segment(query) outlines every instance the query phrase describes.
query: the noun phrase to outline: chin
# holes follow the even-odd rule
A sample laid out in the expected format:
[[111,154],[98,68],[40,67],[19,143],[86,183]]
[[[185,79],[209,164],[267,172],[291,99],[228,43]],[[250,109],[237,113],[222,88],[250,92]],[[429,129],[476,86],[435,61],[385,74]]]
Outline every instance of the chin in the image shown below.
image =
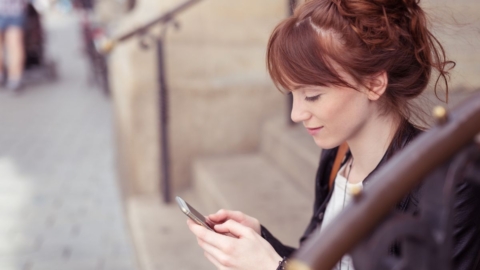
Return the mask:
[[332,141],[323,140],[313,137],[314,141],[317,146],[322,149],[331,149],[339,146],[342,142],[338,142]]

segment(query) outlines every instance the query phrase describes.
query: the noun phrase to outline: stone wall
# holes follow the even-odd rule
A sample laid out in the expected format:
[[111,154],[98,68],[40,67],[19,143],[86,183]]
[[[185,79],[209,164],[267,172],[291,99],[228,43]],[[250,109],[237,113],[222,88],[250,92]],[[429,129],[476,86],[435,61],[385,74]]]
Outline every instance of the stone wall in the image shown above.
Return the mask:
[[422,0],[421,5],[427,13],[433,27],[433,33],[439,40],[443,46],[446,52],[447,58],[456,62],[456,67],[451,71],[450,89],[454,92],[463,91],[472,92],[470,91],[480,90],[480,60],[480,20],[478,19],[480,15],[480,1],[474,0],[449,1],[447,0]]
[[173,176],[180,188],[187,186],[190,178],[190,162],[195,156],[204,155],[235,153],[252,151],[257,148],[261,126],[265,120],[274,114],[283,113],[286,98],[273,87],[266,71],[265,59],[266,47],[269,36],[276,24],[287,15],[286,1],[270,0],[257,1],[253,0],[237,1],[209,0],[200,3],[190,11],[179,17],[182,29],[170,32],[167,50],[169,58],[167,59],[171,90],[172,134],[180,134],[172,136],[172,144]]
[[[286,1],[270,0],[258,1],[254,0],[236,1],[210,0],[202,1],[180,15],[177,20],[181,25],[180,29],[169,28],[166,41],[166,67],[170,99],[170,143],[173,189],[177,191],[189,186],[191,177],[191,161],[196,157],[204,155],[239,153],[252,151],[258,147],[261,126],[265,120],[276,114],[284,113],[286,99],[272,84],[266,71],[265,54],[268,38],[275,25],[288,14]],[[158,100],[157,67],[155,47],[143,51],[138,44],[138,40],[133,39],[117,46],[110,58],[112,87],[117,120],[119,164],[123,181],[130,194],[156,194],[159,190]],[[139,26],[183,1],[162,1],[144,0],[138,2],[136,8],[123,19],[116,30],[117,34]],[[158,28],[151,33],[158,34]]]

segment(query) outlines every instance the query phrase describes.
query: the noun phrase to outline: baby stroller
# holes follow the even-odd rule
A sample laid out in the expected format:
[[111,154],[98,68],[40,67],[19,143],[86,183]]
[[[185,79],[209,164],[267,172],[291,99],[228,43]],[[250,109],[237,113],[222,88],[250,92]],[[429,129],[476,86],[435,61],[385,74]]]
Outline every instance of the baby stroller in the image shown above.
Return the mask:
[[25,60],[24,83],[27,85],[47,81],[53,81],[57,79],[57,72],[55,62],[46,57],[44,48],[45,40],[43,29],[41,21],[41,16],[30,2],[27,6],[26,11],[25,31],[24,38]]

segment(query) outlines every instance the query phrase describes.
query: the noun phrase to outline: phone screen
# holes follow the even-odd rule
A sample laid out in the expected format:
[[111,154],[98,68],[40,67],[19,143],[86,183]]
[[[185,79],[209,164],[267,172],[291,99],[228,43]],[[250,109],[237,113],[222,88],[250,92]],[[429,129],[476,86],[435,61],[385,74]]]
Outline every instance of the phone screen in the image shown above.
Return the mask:
[[181,198],[177,195],[176,200],[182,212],[195,222],[200,225],[212,231],[214,231],[209,221],[205,219],[205,217]]

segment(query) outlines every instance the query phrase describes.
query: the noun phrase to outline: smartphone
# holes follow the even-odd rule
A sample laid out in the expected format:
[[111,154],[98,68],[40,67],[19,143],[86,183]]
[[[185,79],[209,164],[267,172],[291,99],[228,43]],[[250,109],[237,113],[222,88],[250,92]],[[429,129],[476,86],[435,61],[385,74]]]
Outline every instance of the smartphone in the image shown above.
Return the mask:
[[186,215],[192,220],[198,224],[208,229],[209,230],[214,231],[209,223],[202,214],[201,214],[186,202],[181,198],[178,196],[176,196],[176,200],[182,212]]

